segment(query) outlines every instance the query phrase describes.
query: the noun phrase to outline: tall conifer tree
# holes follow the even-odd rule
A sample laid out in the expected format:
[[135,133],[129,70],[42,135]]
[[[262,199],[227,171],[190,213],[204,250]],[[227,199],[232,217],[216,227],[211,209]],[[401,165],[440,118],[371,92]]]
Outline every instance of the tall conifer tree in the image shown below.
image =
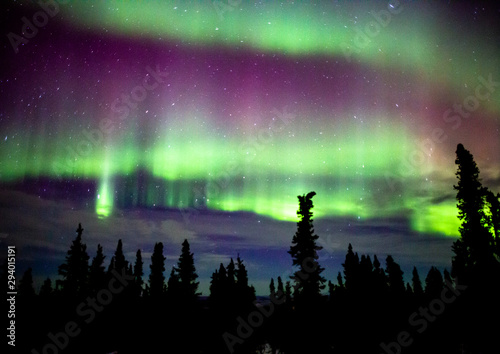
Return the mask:
[[90,291],[95,294],[106,286],[106,274],[104,264],[105,257],[103,253],[103,248],[99,243],[97,247],[96,256],[92,260],[89,271],[89,283]]
[[162,296],[164,291],[165,278],[164,274],[165,268],[165,261],[166,257],[163,256],[163,243],[159,242],[155,244],[151,260],[149,280],[149,292],[151,297],[158,298]]
[[416,267],[414,267],[412,273],[412,284],[413,292],[416,297],[420,298],[424,293],[421,281]]
[[143,271],[143,267],[142,254],[140,249],[138,249],[136,253],[136,258],[133,271],[134,279],[134,292],[136,296],[141,296],[142,294],[144,281],[143,281],[142,277],[144,273]]
[[458,217],[461,221],[460,232],[460,238],[454,242],[452,248],[455,254],[452,260],[452,276],[456,278],[458,277],[460,282],[467,283],[473,278],[473,274],[483,273],[488,266],[492,264],[494,252],[494,240],[488,226],[488,215],[485,214],[485,205],[486,193],[479,178],[479,170],[472,155],[462,144],[457,144],[456,157],[455,163],[459,166],[456,173],[459,182],[453,187],[457,192],[456,196],[459,213]]
[[[194,300],[201,294],[197,292],[199,284],[196,280],[198,277],[194,263],[193,253],[190,252],[190,247],[189,243],[186,238],[182,244],[182,248],[178,263],[175,269],[178,275],[179,281],[179,290],[183,299],[190,300]],[[233,271],[234,269],[234,262],[233,264]]]
[[58,283],[61,287],[62,292],[67,296],[72,297],[81,296],[85,294],[87,290],[89,269],[89,257],[86,250],[86,246],[82,241],[82,234],[84,230],[79,223],[76,237],[67,253],[65,263],[59,266],[58,273],[62,276],[62,280],[59,280]]
[[321,275],[324,269],[317,262],[318,256],[317,252],[322,248],[316,244],[318,237],[314,232],[313,224],[312,211],[313,206],[312,199],[316,193],[311,192],[306,195],[298,196],[299,204],[299,208],[297,214],[300,220],[297,224],[297,230],[292,239],[292,244],[288,252],[292,257],[292,265],[298,267],[292,278],[295,280],[295,294],[304,299],[310,299],[319,296],[321,290],[325,288],[324,284],[325,280]]

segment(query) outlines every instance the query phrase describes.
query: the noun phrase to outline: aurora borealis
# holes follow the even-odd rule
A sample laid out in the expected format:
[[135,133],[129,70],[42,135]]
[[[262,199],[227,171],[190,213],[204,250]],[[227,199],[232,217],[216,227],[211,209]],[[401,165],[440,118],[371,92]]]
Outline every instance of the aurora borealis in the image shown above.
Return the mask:
[[[140,246],[147,261],[155,241],[166,243],[167,262],[176,262],[183,238],[190,239],[204,295],[208,295],[208,278],[218,264],[239,253],[249,266],[250,281],[264,294],[270,277],[286,272],[292,263],[286,253],[296,225],[297,195],[315,191],[314,210],[316,229],[324,247],[322,256],[330,279],[338,272],[349,241],[359,251],[384,255],[391,252],[408,276],[409,265],[449,267],[451,243],[458,234],[455,201],[455,147],[460,142],[473,153],[485,184],[495,191],[500,191],[500,114],[499,7],[490,3],[446,4],[415,2],[317,2],[284,1],[280,3],[214,2],[65,2],[41,6],[34,2],[8,2],[2,5],[3,68],[0,80],[0,126],[1,242],[18,244],[26,264],[34,262],[47,273],[55,273],[79,221],[84,227],[91,258],[99,241],[109,257],[121,237],[132,261],[135,250]],[[44,25],[34,34],[28,30],[24,43],[13,41],[9,33],[21,35],[24,19]]]

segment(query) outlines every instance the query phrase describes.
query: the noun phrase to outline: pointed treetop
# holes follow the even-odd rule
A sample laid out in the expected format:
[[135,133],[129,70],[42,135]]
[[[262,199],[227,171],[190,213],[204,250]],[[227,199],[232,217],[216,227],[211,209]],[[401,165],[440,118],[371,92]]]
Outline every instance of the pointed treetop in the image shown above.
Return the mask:
[[81,223],[79,223],[78,228],[76,231],[77,232],[80,237],[84,229],[82,228]]

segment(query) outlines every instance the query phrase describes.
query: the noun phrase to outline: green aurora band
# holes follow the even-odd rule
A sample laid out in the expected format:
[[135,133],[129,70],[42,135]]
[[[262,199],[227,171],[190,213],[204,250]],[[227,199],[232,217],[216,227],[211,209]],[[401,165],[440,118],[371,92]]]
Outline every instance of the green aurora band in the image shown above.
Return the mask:
[[[2,176],[4,180],[14,181],[20,178],[42,176],[58,178],[85,178],[99,181],[96,193],[96,213],[101,219],[110,216],[115,207],[132,206],[164,207],[185,209],[200,207],[228,211],[248,211],[281,220],[296,221],[296,196],[313,188],[317,193],[315,213],[316,218],[335,216],[351,217],[358,220],[393,216],[407,209],[413,230],[421,232],[433,232],[450,236],[457,235],[458,222],[454,203],[444,203],[440,206],[430,205],[425,209],[413,188],[408,187],[432,169],[432,164],[418,167],[418,175],[414,175],[414,170],[404,166],[415,138],[402,125],[398,126],[388,122],[358,129],[350,125],[317,133],[296,124],[292,127],[285,124],[265,127],[225,140],[210,138],[187,120],[181,135],[166,129],[164,135],[149,147],[130,144],[130,139],[112,137],[114,143],[91,145],[83,138],[80,152],[73,161],[64,141],[41,139],[37,149],[2,153],[2,163],[9,162],[10,166]],[[392,177],[404,181],[405,187],[398,191],[394,190]],[[138,171],[143,171],[146,176],[139,184]],[[125,135],[130,137],[134,135],[131,127]],[[78,141],[73,149],[78,149]]]
[[[140,117],[135,112],[112,134],[91,133],[83,139],[81,134],[82,124],[57,118],[55,123],[45,122],[33,132],[23,132],[23,122],[15,122],[3,132],[10,137],[0,152],[1,182],[7,183],[40,176],[69,179],[88,179],[97,181],[95,212],[102,219],[109,217],[117,208],[131,206],[164,207],[185,209],[202,207],[216,210],[252,212],[279,220],[296,221],[297,195],[316,190],[315,217],[346,217],[360,220],[406,215],[414,231],[458,237],[458,222],[455,202],[448,199],[436,205],[428,201],[445,190],[451,193],[455,168],[448,152],[438,152],[413,165],[408,162],[417,141],[422,141],[423,132],[411,130],[392,112],[367,113],[372,117],[362,125],[345,120],[335,125],[311,126],[303,121],[291,123],[281,121],[273,125],[268,122],[223,135],[211,133],[218,129],[217,121],[207,113],[211,109],[200,104],[196,112],[187,108],[175,117],[165,115],[157,119],[158,123],[146,130],[146,138],[136,131]],[[348,56],[350,61],[373,68],[397,70],[433,83],[454,97],[465,97],[471,92],[464,88],[464,82],[475,83],[479,73],[491,73],[497,79],[499,71],[495,50],[479,42],[475,48],[485,60],[476,63],[474,54],[450,48],[446,57],[440,49],[453,34],[450,28],[442,28],[430,8],[423,6],[420,14],[405,3],[390,15],[362,49],[351,51],[356,35],[388,8],[367,3],[337,7],[333,3],[321,9],[305,3],[251,6],[245,3],[222,11],[211,3],[190,3],[189,8],[160,1],[148,1],[148,6],[131,2],[96,2],[91,7],[85,2],[76,1],[70,6],[60,6],[64,16],[72,19],[71,25],[90,32],[110,31],[114,36],[142,41],[174,41],[187,46],[232,48],[239,47],[256,52],[277,53],[299,59],[314,56],[343,60]],[[500,111],[500,95],[481,103],[487,119]],[[86,130],[93,132],[103,117],[93,117]],[[322,123],[330,118],[318,113],[313,114]],[[472,35],[463,39],[465,45],[476,41]],[[401,22],[405,22],[405,35],[399,31]],[[233,120],[245,122],[249,117],[240,116]],[[338,114],[348,117],[351,113],[346,109]],[[133,87],[138,82],[134,79],[127,87]],[[440,40],[430,40],[439,32]],[[280,120],[275,114],[269,119]],[[433,182],[440,179],[450,183]]]
[[[438,17],[445,7],[438,3],[426,4],[422,2],[407,3],[398,1],[373,3],[352,1],[340,4],[328,1],[320,4],[298,1],[292,3],[264,2],[257,5],[245,2],[225,2],[221,1],[205,2],[168,2],[154,0],[147,3],[118,1],[112,3],[98,2],[91,7],[84,1],[73,1],[72,6],[62,8],[84,31],[93,28],[100,33],[103,29],[125,38],[136,38],[142,41],[172,40],[192,46],[206,47],[215,46],[248,48],[253,50],[272,53],[282,53],[299,58],[309,56],[340,57],[354,62],[367,63],[375,67],[387,67],[414,73],[432,80],[459,95],[463,92],[463,83],[476,81],[478,72],[499,73],[496,47],[478,42],[477,37],[469,34],[461,34],[461,47],[474,47],[475,51],[465,52],[460,48],[452,49],[449,44],[456,41],[456,32],[454,26],[445,26],[443,21]],[[485,103],[485,108],[494,111],[498,108],[499,100]],[[489,36],[489,31],[485,30],[484,36]]]

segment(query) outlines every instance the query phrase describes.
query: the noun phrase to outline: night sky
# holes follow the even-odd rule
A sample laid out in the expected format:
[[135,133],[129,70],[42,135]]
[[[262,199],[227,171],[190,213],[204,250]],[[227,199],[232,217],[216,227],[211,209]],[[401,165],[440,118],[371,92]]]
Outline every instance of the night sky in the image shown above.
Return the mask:
[[323,1],[317,4],[295,1],[252,3],[233,1],[193,3],[163,1],[137,2],[52,2],[42,6],[33,1],[8,1],[1,4],[2,62],[0,77],[0,245],[18,247],[18,276],[32,265],[37,289],[45,277],[57,278],[57,266],[62,263],[80,222],[91,259],[99,243],[103,244],[107,265],[121,237],[128,262],[134,262],[136,249],[141,248],[147,273],[154,244],[163,241],[167,272],[177,262],[183,239],[189,239],[203,294],[208,296],[209,277],[219,264],[241,255],[258,295],[267,294],[270,277],[287,277],[293,270],[288,250],[296,228],[298,196],[314,190],[314,226],[323,250],[318,253],[327,279],[334,281],[350,242],[357,253],[377,254],[381,262],[390,253],[402,267],[407,281],[415,264],[424,278],[432,264],[442,270],[451,266],[451,244],[459,234],[455,194],[455,149],[460,142],[475,156],[484,186],[500,192],[500,7],[494,3],[352,2]]

